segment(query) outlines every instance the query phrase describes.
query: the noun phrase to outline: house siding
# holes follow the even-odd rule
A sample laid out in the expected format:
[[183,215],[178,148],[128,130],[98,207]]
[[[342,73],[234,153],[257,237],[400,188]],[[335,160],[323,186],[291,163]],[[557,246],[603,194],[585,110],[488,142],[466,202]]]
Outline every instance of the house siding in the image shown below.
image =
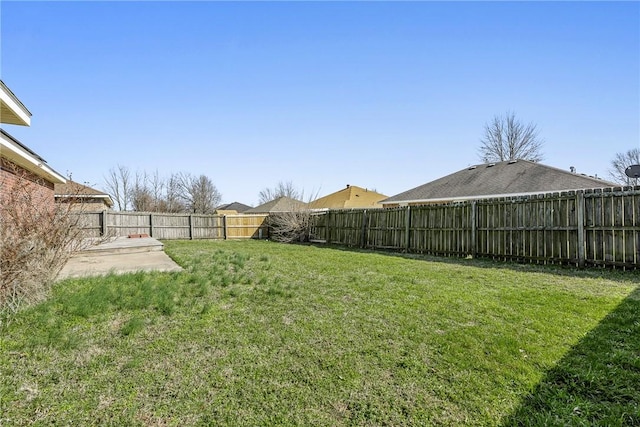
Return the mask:
[[348,186],[348,187],[323,197],[317,199],[309,204],[312,209],[341,209],[364,208],[368,209],[373,208],[381,208],[382,206],[379,202],[387,198],[387,196],[365,188],[354,186]]

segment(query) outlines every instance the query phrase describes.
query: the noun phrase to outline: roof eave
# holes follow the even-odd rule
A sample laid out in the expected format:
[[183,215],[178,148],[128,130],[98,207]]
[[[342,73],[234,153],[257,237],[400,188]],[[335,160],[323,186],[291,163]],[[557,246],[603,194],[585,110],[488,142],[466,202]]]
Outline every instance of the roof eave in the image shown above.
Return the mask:
[[32,114],[30,112],[5,84],[0,79],[0,123],[11,124],[25,126],[30,126]]
[[3,157],[28,171],[49,181],[55,184],[62,184],[66,183],[66,179],[60,174],[47,165],[43,159],[26,149],[5,131],[0,134],[0,145]]
[[106,195],[97,195],[77,194],[55,194],[54,197],[59,198],[68,198],[91,199],[103,199],[108,206],[112,206],[113,202],[110,196]]
[[[445,198],[420,199],[406,200],[385,201],[379,202],[383,205],[405,205],[421,203],[427,203],[431,204],[436,203],[462,202],[472,200],[480,200],[513,197],[523,197],[542,194],[567,192],[585,190],[585,188],[574,188],[576,189],[553,190],[549,191],[537,192],[507,193],[501,194],[470,196],[465,196]],[[598,186],[593,188],[599,188]]]

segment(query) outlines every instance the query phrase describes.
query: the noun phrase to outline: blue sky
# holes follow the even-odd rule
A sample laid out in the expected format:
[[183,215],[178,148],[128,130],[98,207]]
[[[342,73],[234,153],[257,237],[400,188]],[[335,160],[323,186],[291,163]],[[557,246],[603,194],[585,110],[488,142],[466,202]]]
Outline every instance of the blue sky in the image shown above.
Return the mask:
[[210,176],[226,201],[256,205],[260,189],[291,180],[307,194],[326,195],[349,184],[375,189],[390,196],[480,162],[478,152],[484,124],[496,115],[512,110],[521,121],[536,123],[544,140],[544,164],[606,178],[610,161],[616,153],[640,147],[640,2],[25,2],[0,2],[1,77],[33,114],[31,128],[6,125],[5,129],[46,159],[51,168],[100,189],[109,170],[121,164],[131,169],[164,175],[182,171]]

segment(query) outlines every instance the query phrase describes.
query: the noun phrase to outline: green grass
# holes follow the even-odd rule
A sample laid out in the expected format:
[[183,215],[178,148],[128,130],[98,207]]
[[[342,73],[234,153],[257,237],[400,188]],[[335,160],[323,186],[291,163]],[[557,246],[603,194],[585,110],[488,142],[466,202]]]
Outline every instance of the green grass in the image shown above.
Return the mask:
[[186,271],[178,273],[144,273],[58,282],[49,301],[22,312],[0,330],[0,425],[327,425],[630,425],[640,423],[640,277],[637,273],[512,265],[473,260],[447,260],[254,241],[199,242],[169,241],[164,248]]

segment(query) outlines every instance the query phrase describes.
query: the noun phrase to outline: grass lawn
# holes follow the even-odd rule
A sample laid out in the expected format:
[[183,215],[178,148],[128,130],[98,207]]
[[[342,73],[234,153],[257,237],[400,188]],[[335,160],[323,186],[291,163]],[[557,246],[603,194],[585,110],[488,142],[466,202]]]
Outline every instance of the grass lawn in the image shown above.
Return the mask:
[[502,264],[475,260],[447,260],[256,241],[168,241],[165,251],[186,269],[180,273],[144,273],[58,282],[49,301],[24,311],[0,329],[0,425],[321,425],[640,425],[640,276],[637,272],[591,271]]

